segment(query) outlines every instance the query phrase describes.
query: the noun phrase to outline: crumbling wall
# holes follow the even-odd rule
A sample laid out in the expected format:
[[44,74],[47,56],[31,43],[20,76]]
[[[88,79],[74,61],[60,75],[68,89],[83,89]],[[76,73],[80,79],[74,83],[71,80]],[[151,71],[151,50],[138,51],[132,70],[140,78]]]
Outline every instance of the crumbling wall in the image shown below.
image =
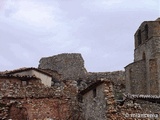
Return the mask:
[[96,94],[95,98],[93,94],[93,90],[92,90],[87,93],[83,95],[83,110],[85,118],[86,120],[90,119],[88,120],[96,120],[100,119],[101,120],[105,120],[106,118],[105,114],[106,108],[106,103],[104,97],[105,99],[105,97],[102,91],[104,91],[104,86],[103,84],[97,87],[96,88]]
[[90,86],[88,87],[90,88],[89,90],[88,88],[80,92],[81,96],[82,94],[82,104],[81,102],[82,110],[82,116],[84,116],[85,120],[103,120],[110,119],[110,115],[115,112],[116,112],[115,101],[113,91],[113,87],[112,82],[108,81],[104,81],[100,83],[100,81],[98,81],[96,82]]
[[116,99],[122,99],[122,93],[124,93],[125,89],[125,76],[124,71],[106,72],[87,72],[84,66],[84,61],[81,55],[81,54],[72,53],[70,54],[61,54],[50,57],[42,58],[39,63],[39,68],[44,69],[56,71],[60,74],[59,80],[63,81],[64,80],[73,80],[77,81],[77,85],[80,91],[84,89],[89,85],[96,81],[97,80],[101,79],[101,78],[110,80],[114,82],[114,86]]
[[11,78],[5,77],[7,78],[2,77],[1,79],[0,77],[0,98],[20,98],[33,97],[37,98],[35,97],[41,97],[54,96],[56,95],[56,91],[58,91],[53,87],[46,87],[41,83],[39,79],[35,79],[27,80],[27,82],[24,86],[23,81],[18,78]]
[[150,102],[149,102],[146,100],[133,99],[129,99],[127,98],[124,102],[124,104],[122,105],[116,105],[117,107],[116,106],[117,110],[115,113],[111,114],[111,116],[114,116],[112,117],[116,119],[112,119],[110,120],[117,120],[117,119],[120,120],[151,120],[155,119],[157,120],[159,119],[160,109],[160,105],[156,103]]
[[85,78],[87,72],[84,66],[84,61],[81,55],[82,54],[71,53],[73,54],[61,54],[50,57],[41,58],[41,60],[39,62],[39,68],[44,69],[48,69],[57,71],[60,75],[61,73],[61,79],[64,80],[70,79],[72,80],[76,80],[80,78]]
[[86,83],[90,84],[94,82],[96,81],[94,80],[106,79],[112,81],[114,83],[113,87],[116,100],[117,99],[122,99],[122,95],[125,91],[125,72],[123,71],[115,71],[113,72],[89,72],[88,74]]
[[111,81],[115,83],[120,82],[121,83],[125,83],[125,75],[124,71],[116,71],[112,72],[89,72],[87,78],[91,80],[106,79]]
[[36,99],[29,98],[25,99],[22,99],[8,100],[7,103],[12,103],[7,105],[9,106],[8,113],[9,113],[7,118],[15,120],[28,120],[28,119],[32,120],[36,119],[37,120],[44,120],[45,118],[49,118],[55,120],[62,119],[60,120],[65,120],[70,117],[69,110],[69,105],[67,104],[68,100],[57,98],[42,98]]
[[116,101],[114,97],[113,90],[113,85],[108,83],[109,82],[105,82],[97,87],[96,86],[97,90],[99,87],[98,96],[95,98],[93,98],[93,92],[94,88],[90,90],[90,91],[83,95],[83,102],[81,103],[83,112],[82,116],[83,115],[85,119],[86,120],[94,119],[97,120],[120,120],[144,120],[159,119],[160,109],[160,104],[147,101],[147,98],[146,100],[142,100],[130,97],[124,96],[124,100],[122,101]]
[[[74,81],[68,81],[69,83],[62,85],[64,86],[56,87],[47,87],[40,83],[38,79],[32,79],[32,85],[31,83],[27,85],[23,86],[20,79],[15,77],[14,78],[6,76],[1,78],[0,79],[0,118],[3,120],[9,119],[18,120],[23,120],[27,119],[34,120],[34,119],[39,120],[43,120],[46,118],[50,118],[54,120],[60,120],[58,119],[65,120],[69,120],[78,117],[79,107],[77,104],[76,98],[77,92],[77,86],[75,86],[72,82]],[[17,115],[15,114],[20,113]]]
[[58,119],[65,120],[70,117],[71,117],[70,111],[70,107],[69,104],[68,99],[54,98],[34,98],[18,99],[5,98],[7,99],[0,100],[1,104],[5,105],[2,107],[1,105],[0,110],[0,118],[3,120],[9,119],[16,120],[28,120],[28,119],[32,120],[36,119],[37,120],[43,120],[46,118],[50,118],[54,120],[60,120]]

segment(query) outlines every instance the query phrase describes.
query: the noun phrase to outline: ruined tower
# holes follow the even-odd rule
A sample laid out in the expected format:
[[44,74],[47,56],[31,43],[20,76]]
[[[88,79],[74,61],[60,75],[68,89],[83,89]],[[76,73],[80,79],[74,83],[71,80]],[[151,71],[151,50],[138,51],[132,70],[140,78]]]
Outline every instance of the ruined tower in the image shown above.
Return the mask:
[[136,32],[135,35],[135,43],[134,58],[134,62],[130,64],[125,67],[126,81],[126,93],[135,94],[141,94],[156,95],[160,95],[160,18],[156,19],[158,20],[152,21],[144,21],[140,26]]
[[61,73],[61,80],[76,80],[80,78],[85,78],[85,77],[87,73],[87,71],[84,66],[84,61],[81,55],[82,54],[76,53],[65,53],[57,55],[54,56],[41,58],[41,59],[39,63],[40,63],[38,68],[44,69],[48,69],[50,70],[57,71],[60,75]]

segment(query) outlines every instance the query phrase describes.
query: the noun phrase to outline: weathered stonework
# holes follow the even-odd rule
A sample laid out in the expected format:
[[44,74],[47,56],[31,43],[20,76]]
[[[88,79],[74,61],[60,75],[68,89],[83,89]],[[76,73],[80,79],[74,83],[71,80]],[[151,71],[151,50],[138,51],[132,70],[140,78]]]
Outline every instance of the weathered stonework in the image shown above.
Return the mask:
[[[43,120],[49,118],[53,120],[57,120],[62,119],[60,120],[72,119],[77,117],[77,114],[73,115],[73,112],[78,113],[77,112],[74,111],[80,108],[76,105],[76,96],[78,91],[76,86],[71,82],[67,84],[66,85],[65,83],[63,87],[47,87],[39,81],[41,81],[41,80],[33,76],[19,76],[5,75],[1,75],[0,78],[0,119],[2,120],[6,120],[10,119],[15,120]],[[25,80],[29,83],[25,84],[21,81]]]
[[[122,98],[122,94],[125,90],[125,76],[124,71],[106,72],[87,72],[84,66],[84,62],[82,56],[79,54],[74,53],[70,54],[64,54],[56,55],[51,57],[43,58],[40,61],[39,68],[45,70],[57,71],[57,72],[60,76],[55,78],[59,78],[60,79],[56,79],[61,81],[68,80],[76,80],[77,82],[78,89],[81,90],[85,89],[88,85],[92,84],[96,80],[101,79],[101,78],[110,80],[114,82],[114,87],[115,91],[116,99],[120,99]],[[54,74],[53,77],[55,76]]]
[[69,105],[66,104],[67,100],[61,99],[63,100],[56,98],[42,98],[36,99],[29,98],[25,99],[14,99],[16,100],[8,99],[2,101],[6,101],[3,104],[7,104],[5,103],[7,100],[7,103],[8,109],[6,109],[8,112],[9,113],[8,116],[5,116],[9,119],[16,120],[35,120],[33,119],[40,120],[44,120],[45,118],[49,118],[53,120],[56,120],[60,118],[63,120],[66,120],[67,117],[69,117],[69,113],[68,111]]
[[[0,120],[6,120],[10,119],[15,120],[147,120],[154,119],[158,120],[160,116],[160,67],[160,18],[155,21],[149,21],[143,22],[135,34],[135,47],[134,62],[125,67],[125,71],[105,72],[87,72],[84,66],[84,62],[82,56],[79,54],[62,54],[50,57],[40,59],[39,68],[30,68],[26,71],[19,69],[21,74],[12,74],[18,71],[12,71],[0,72]],[[48,79],[43,83],[44,74],[41,78],[37,72],[48,74],[52,80],[52,86],[45,86],[44,84],[48,82]],[[151,118],[146,116],[145,114],[155,114]],[[123,94],[126,88],[127,94]],[[33,73],[32,69],[38,71]],[[30,72],[33,74],[28,74],[28,70]],[[139,114],[144,115],[139,117]],[[79,101],[76,99],[79,98]],[[152,95],[154,96],[147,96]]]
[[115,112],[115,105],[114,107],[115,102],[113,93],[113,89],[112,82],[103,80],[105,81],[98,80],[100,81],[97,81],[84,90],[80,92],[80,95],[82,95],[82,109],[83,113],[82,115],[84,116],[85,120],[105,120],[109,118],[111,113]]
[[57,71],[60,75],[61,73],[61,79],[63,80],[72,79],[70,80],[75,80],[81,78],[85,78],[87,72],[84,66],[84,61],[81,55],[82,54],[71,53],[73,54],[60,54],[55,56],[43,58],[40,61],[39,68],[44,69],[48,69]]
[[[144,98],[142,101],[142,99],[125,96],[122,102],[116,102],[114,95],[113,86],[112,82],[104,80],[105,81],[97,81],[84,90],[79,93],[81,94],[83,99],[81,104],[82,108],[82,116],[83,116],[85,120],[146,120],[159,119],[160,109],[160,104],[155,103],[147,101],[148,100]],[[97,96],[95,98],[94,95],[94,90],[96,89]],[[145,115],[148,114],[149,116]]]
[[145,61],[141,60],[141,61],[134,62],[134,63],[129,65],[129,68],[127,65],[126,70],[126,90],[128,93],[137,94],[147,94],[147,88],[146,83],[147,85],[146,81],[147,83],[146,78],[146,70]]
[[122,99],[122,95],[125,91],[125,72],[123,71],[116,71],[112,72],[89,72],[87,78],[87,82],[91,82],[92,84],[95,80],[106,79],[111,81],[115,84],[113,84],[114,94],[116,99]]
[[141,24],[139,28],[135,34],[135,43],[134,58],[134,62],[125,67],[126,77],[126,93],[137,94],[143,94],[160,95],[160,19],[155,20],[157,21],[146,21]]

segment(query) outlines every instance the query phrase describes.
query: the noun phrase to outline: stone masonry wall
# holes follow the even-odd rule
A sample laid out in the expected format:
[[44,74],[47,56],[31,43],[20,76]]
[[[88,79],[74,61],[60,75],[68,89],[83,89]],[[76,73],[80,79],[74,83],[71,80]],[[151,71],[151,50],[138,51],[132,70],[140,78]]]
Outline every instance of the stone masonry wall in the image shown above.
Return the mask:
[[123,105],[115,105],[117,106],[116,109],[117,111],[114,113],[110,114],[111,118],[111,119],[108,120],[159,120],[160,118],[159,114],[160,108],[159,104],[154,103],[142,100],[136,100],[130,99],[129,101],[129,99],[125,101]]
[[87,78],[87,82],[91,82],[91,83],[95,81],[95,80],[106,79],[112,81],[114,83],[113,87],[116,100],[117,99],[122,99],[122,95],[125,91],[125,72],[123,71],[115,71],[113,72],[89,72]]
[[80,78],[85,78],[87,72],[84,66],[84,61],[81,55],[82,54],[71,53],[73,54],[61,54],[50,57],[41,58],[41,60],[39,62],[39,68],[44,69],[48,69],[57,71],[60,75],[61,73],[61,79],[64,80],[70,79],[72,80],[76,80]]
[[152,59],[158,57],[160,54],[160,48],[159,50],[160,46],[160,40],[159,42],[160,38],[160,37],[152,37],[152,39],[148,40],[146,45],[146,43],[141,45],[137,48],[135,49],[134,54],[134,61],[138,61],[143,59],[143,55],[145,54],[146,61],[147,60]]
[[[159,23],[160,19],[155,20],[157,21],[146,21],[142,23],[138,29],[135,34],[135,42],[134,59],[134,63],[132,63],[132,69],[131,73],[134,73],[134,75],[131,75],[130,78],[128,76],[130,75],[129,72],[125,72],[127,73],[126,76],[126,81],[130,80],[132,86],[129,86],[133,89],[134,93],[144,94],[159,95],[160,95],[160,84],[159,86],[160,81],[159,66],[160,66],[159,62],[160,56],[160,25]],[[138,65],[140,69],[145,67],[145,70],[140,71],[137,69],[137,65],[136,62],[143,60],[144,60],[144,64]],[[138,80],[136,81],[140,81],[146,85],[144,86],[139,86],[139,85],[139,82],[132,82],[136,80],[132,80],[135,78]],[[133,86],[138,86],[140,87],[137,89],[141,91],[139,91],[135,92],[136,88]],[[135,77],[133,76],[137,76],[137,78]],[[140,72],[136,72],[137,70],[138,71]],[[143,74],[141,75],[140,73],[141,73]],[[130,87],[126,86],[128,87],[127,89]],[[135,69],[136,71],[134,71]]]
[[[83,114],[82,115],[84,116],[85,120],[106,120],[110,119],[110,115],[115,112],[116,112],[115,105],[116,102],[115,101],[113,91],[113,87],[112,82],[108,81],[105,81],[99,85],[94,87],[87,92],[83,95],[83,101],[81,105],[82,105]],[[96,96],[94,95],[95,93],[93,92],[96,92]],[[97,89],[96,90],[96,91],[93,90]]]
[[101,85],[97,87],[96,88],[96,97],[93,96],[93,90],[90,91],[83,96],[83,104],[84,102],[83,107],[84,107],[83,111],[85,115],[84,115],[86,120],[98,120],[98,119],[102,120],[106,120],[106,114],[105,116],[106,106],[105,97],[103,92],[104,90],[104,84]]
[[29,97],[33,97],[37,98],[35,97],[55,96],[56,92],[55,88],[46,87],[42,84],[41,84],[40,80],[33,79],[29,80],[29,81],[28,85],[22,85],[22,81],[18,78],[0,78],[0,98],[22,98]]
[[[150,120],[154,119],[158,120],[160,118],[159,113],[160,115],[160,105],[156,103],[148,102],[148,101],[131,98],[127,97],[123,99],[125,100],[121,103],[115,101],[113,92],[113,88],[112,84],[109,84],[104,82],[102,86],[101,84],[99,87],[101,89],[99,92],[99,97],[95,98],[93,98],[93,95],[92,90],[84,95],[83,98],[84,99],[82,104],[83,108],[82,106],[83,113],[85,120],[104,120],[102,119],[107,120]],[[101,117],[104,115],[105,117]],[[101,98],[103,97],[104,99]],[[105,110],[105,112],[104,111],[102,110]],[[103,114],[105,113],[105,115]]]
[[70,54],[61,54],[50,57],[42,58],[40,61],[39,68],[44,69],[56,71],[60,75],[59,80],[63,81],[66,80],[73,80],[77,81],[77,83],[79,90],[83,90],[84,89],[89,85],[96,81],[96,80],[101,79],[101,78],[110,80],[114,82],[114,86],[116,98],[118,99],[122,99],[122,93],[124,93],[125,89],[125,76],[124,71],[106,72],[87,72],[84,66],[84,61],[81,55],[81,54],[72,53]]
[[57,87],[47,87],[40,83],[38,79],[31,79],[28,85],[22,85],[21,80],[24,77],[4,76],[0,78],[0,118],[3,120],[9,119],[16,120],[43,120],[46,118],[54,120],[64,120],[76,118],[78,115],[79,108],[76,102],[77,88],[73,83],[72,85],[72,81],[69,83],[63,85],[65,86]]
[[106,79],[111,81],[115,83],[125,83],[125,75],[124,71],[115,71],[113,72],[89,72],[87,78],[88,76],[88,79],[96,80],[100,79],[98,80],[102,79]]
[[135,62],[134,63],[129,65],[125,68],[126,76],[126,93],[137,94],[147,94],[147,88],[146,73],[146,68],[145,61],[143,60]]
[[[14,120],[43,120],[47,118],[49,118],[53,120],[57,120],[62,119],[60,120],[65,120],[70,117],[69,114],[70,116],[68,109],[69,109],[69,105],[65,103],[67,103],[67,99],[51,98],[42,98],[38,99],[32,98],[28,98],[24,99],[3,99],[3,104],[6,105],[7,109],[4,110],[8,111],[6,118]],[[2,102],[1,103],[2,105]]]
[[[153,37],[155,37],[160,36],[160,31],[159,33],[160,29],[160,24],[159,23],[160,19],[155,20],[157,21],[144,21],[140,26],[136,32],[135,35],[135,47],[136,49],[139,45],[138,44],[138,34],[140,29],[141,33],[140,31],[141,35],[142,44],[145,43],[145,42]],[[146,25],[148,29],[147,31],[146,29]]]

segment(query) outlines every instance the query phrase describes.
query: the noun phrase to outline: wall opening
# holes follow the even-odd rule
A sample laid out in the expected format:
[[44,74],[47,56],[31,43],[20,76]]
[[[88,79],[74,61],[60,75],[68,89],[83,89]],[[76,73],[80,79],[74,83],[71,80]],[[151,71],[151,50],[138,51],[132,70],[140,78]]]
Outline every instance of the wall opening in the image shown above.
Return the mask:
[[23,87],[28,85],[28,81],[24,80],[22,80],[21,83]]
[[148,37],[148,25],[146,23],[145,28],[145,38],[147,41]]
[[142,42],[141,35],[141,30],[139,30],[138,33],[137,37],[138,39],[138,44],[139,46]]
[[94,99],[97,95],[97,91],[95,87],[93,90],[93,97]]
[[18,108],[16,104],[14,104],[10,107],[9,112],[9,118],[15,120],[28,120],[28,113],[26,108],[22,107],[23,108]]
[[143,51],[142,59],[145,60],[146,60],[146,56],[144,52]]

